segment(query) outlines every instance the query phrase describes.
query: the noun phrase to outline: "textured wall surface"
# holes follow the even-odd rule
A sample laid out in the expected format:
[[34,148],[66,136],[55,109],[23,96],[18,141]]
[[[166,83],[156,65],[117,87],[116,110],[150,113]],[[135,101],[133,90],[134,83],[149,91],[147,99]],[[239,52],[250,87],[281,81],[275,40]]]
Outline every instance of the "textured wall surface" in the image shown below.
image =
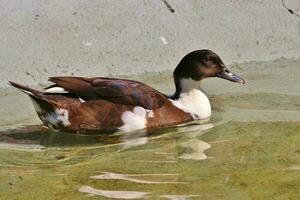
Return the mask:
[[[275,59],[280,57],[293,58],[300,58],[300,18],[289,13],[282,5],[281,0],[169,0],[170,5],[175,9],[175,13],[170,12],[161,0],[88,0],[0,0],[0,42],[0,87],[7,87],[6,80],[13,80],[32,85],[45,83],[47,76],[62,75],[114,76],[172,69],[187,52],[197,49],[208,48],[217,52],[227,64],[238,63],[254,60],[258,61]],[[287,6],[300,13],[300,0],[285,0]]]

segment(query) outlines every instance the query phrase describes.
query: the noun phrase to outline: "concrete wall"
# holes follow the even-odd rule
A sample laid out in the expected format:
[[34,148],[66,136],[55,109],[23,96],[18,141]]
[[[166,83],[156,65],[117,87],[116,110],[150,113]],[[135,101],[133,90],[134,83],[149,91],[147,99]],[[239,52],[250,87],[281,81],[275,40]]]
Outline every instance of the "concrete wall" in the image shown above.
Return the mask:
[[[13,80],[31,85],[45,83],[48,76],[61,75],[114,76],[160,70],[173,69],[182,57],[190,51],[197,49],[208,48],[217,52],[223,59],[228,64],[250,61],[272,60],[280,57],[300,57],[300,18],[290,14],[282,5],[280,0],[168,0],[176,12],[171,13],[160,0],[4,0],[0,0],[0,71],[0,87],[6,87],[6,80]],[[300,0],[284,0],[288,6],[300,12]]]

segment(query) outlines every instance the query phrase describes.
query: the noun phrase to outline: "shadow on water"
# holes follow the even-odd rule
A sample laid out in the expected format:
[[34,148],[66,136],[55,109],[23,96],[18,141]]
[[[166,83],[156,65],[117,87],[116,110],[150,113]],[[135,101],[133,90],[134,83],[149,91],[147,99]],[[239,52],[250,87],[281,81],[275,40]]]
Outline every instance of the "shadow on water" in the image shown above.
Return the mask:
[[196,130],[201,130],[208,129],[214,126],[210,123],[205,124],[198,122],[195,122],[187,124],[178,126],[178,127],[155,129],[146,131],[142,130],[127,133],[121,132],[111,133],[99,132],[99,134],[88,135],[67,133],[61,132],[54,132],[42,125],[34,125],[24,126],[20,128],[11,129],[0,132],[0,143],[5,144],[5,143],[10,144],[19,145],[17,144],[28,145],[40,145],[44,147],[63,147],[82,146],[97,145],[101,146],[113,144],[119,144],[125,146],[136,146],[146,144],[148,140],[155,139],[161,137],[170,133],[175,133],[191,131]]
[[9,130],[4,131],[0,133],[0,141],[5,143],[18,144],[37,144],[46,147],[56,147],[71,146],[75,146],[97,144],[101,145],[110,144],[114,144],[119,142],[119,137],[112,136],[108,134],[96,135],[84,135],[74,134],[59,132],[53,132],[41,125],[36,126],[26,126],[21,128]]

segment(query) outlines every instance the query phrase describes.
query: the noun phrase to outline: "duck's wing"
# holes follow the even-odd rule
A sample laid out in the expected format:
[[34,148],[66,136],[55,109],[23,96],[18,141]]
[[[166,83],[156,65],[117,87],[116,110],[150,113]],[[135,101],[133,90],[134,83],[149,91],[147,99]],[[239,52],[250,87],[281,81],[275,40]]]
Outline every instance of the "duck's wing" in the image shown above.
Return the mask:
[[115,103],[125,105],[129,105],[140,106],[147,109],[156,109],[162,107],[167,98],[164,95],[153,88],[140,82],[122,79],[115,79],[99,77],[92,78],[76,77],[50,77],[48,80],[56,84],[46,88],[48,89],[56,87],[62,88],[66,91],[72,94],[77,96],[86,101],[92,100],[103,99]]

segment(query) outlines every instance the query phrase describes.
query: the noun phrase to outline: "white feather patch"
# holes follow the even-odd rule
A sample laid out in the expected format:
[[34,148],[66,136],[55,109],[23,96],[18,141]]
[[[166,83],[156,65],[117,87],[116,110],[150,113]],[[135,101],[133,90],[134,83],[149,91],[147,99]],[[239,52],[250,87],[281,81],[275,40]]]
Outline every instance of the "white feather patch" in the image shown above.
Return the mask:
[[180,79],[179,82],[181,86],[181,90],[182,88],[181,92],[184,93],[188,92],[194,89],[200,89],[200,83],[201,83],[200,81],[196,81],[192,79]]
[[22,91],[27,94],[32,95],[34,95],[32,93],[26,90],[22,89],[19,89]]
[[58,87],[52,87],[46,90],[47,93],[67,93],[69,92],[64,89],[65,88]]
[[41,114],[43,111],[42,109],[36,101],[32,98],[31,97],[32,102],[37,113]]
[[145,109],[139,106],[137,106],[133,108],[133,111],[126,111],[122,114],[121,118],[124,124],[124,125],[119,128],[122,131],[130,131],[142,129],[146,128],[147,121],[146,119],[147,113]]
[[197,89],[193,89],[188,92],[180,94],[180,97],[176,100],[171,100],[171,101],[175,106],[184,111],[191,114],[194,120],[206,119],[210,117],[211,115],[211,106],[208,98],[207,97],[201,90]]
[[181,93],[178,99],[176,100],[170,100],[173,104],[174,105],[184,111],[191,114],[194,120],[198,120],[207,119],[211,116],[211,106],[208,98],[201,90],[200,84],[201,82],[200,81],[196,81],[192,79],[181,79],[180,78],[179,83],[181,87]]
[[150,118],[154,118],[154,114],[153,110],[146,110],[147,114],[147,117]]
[[84,101],[86,100],[84,100],[80,98],[79,97],[79,101],[82,103],[86,102]]
[[47,122],[51,123],[51,124],[56,126],[60,124],[64,124],[62,125],[66,126],[70,125],[69,116],[68,110],[60,108],[56,108],[54,112],[46,113],[48,114],[44,117]]

